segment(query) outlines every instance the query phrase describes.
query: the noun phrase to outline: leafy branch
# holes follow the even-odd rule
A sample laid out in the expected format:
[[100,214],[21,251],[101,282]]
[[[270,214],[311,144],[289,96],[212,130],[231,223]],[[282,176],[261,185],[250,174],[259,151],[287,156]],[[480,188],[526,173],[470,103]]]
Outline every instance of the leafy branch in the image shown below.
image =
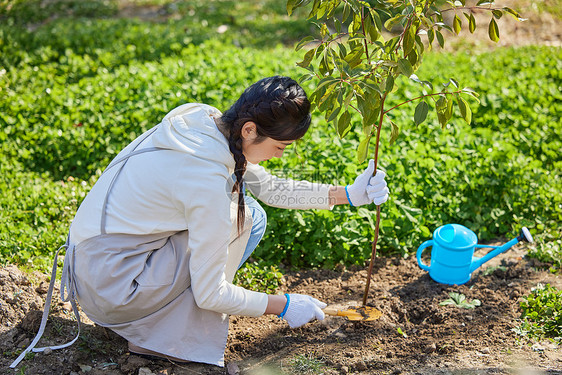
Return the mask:
[[[452,118],[455,102],[464,120],[470,124],[473,115],[468,102],[460,95],[468,95],[478,100],[478,95],[469,87],[461,88],[456,80],[450,79],[440,92],[434,93],[432,83],[421,81],[415,74],[422,62],[422,57],[426,50],[422,37],[427,38],[427,45],[430,50],[436,38],[440,47],[444,47],[443,29],[459,34],[462,26],[458,11],[467,10],[471,12],[465,14],[471,34],[477,28],[472,10],[483,9],[492,13],[489,29],[489,37],[496,42],[499,38],[499,32],[495,20],[508,13],[521,20],[520,14],[510,8],[493,8],[494,0],[480,0],[475,7],[467,7],[465,0],[449,1],[450,9],[440,10],[436,4],[436,0],[378,0],[373,3],[360,0],[287,0],[287,9],[289,16],[297,8],[312,5],[308,18],[318,26],[320,37],[306,36],[297,45],[295,50],[306,49],[303,60],[296,64],[308,71],[300,79],[301,83],[315,78],[319,81],[309,98],[314,108],[323,113],[327,122],[332,123],[339,137],[344,138],[353,127],[361,126],[362,134],[357,150],[357,161],[362,164],[368,157],[371,140],[375,134],[374,162],[377,170],[380,136],[384,122],[390,123],[390,144],[399,137],[399,127],[393,122],[384,120],[387,114],[407,103],[418,101],[413,118],[415,125],[425,122],[431,104],[435,109],[439,123],[444,127]],[[388,108],[384,106],[397,88],[396,83],[400,76],[416,81],[431,91]],[[366,304],[379,233],[380,207],[377,205],[377,218],[366,287],[362,303]],[[455,10],[452,28],[444,22],[442,12]],[[386,40],[382,33],[384,29],[391,31],[399,26],[402,31]],[[360,124],[353,124],[351,111],[358,112],[362,120]]]

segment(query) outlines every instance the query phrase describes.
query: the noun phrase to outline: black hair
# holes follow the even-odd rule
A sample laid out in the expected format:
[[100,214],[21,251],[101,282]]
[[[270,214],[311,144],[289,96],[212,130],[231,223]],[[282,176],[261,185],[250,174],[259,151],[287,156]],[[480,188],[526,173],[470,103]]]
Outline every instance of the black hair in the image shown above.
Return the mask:
[[310,103],[305,92],[297,82],[289,77],[279,76],[274,76],[262,79],[248,87],[239,98],[221,117],[221,122],[228,132],[229,147],[234,157],[235,163],[235,172],[236,180],[232,190],[233,193],[238,193],[238,210],[237,221],[239,234],[242,230],[245,217],[244,196],[242,191],[243,179],[247,162],[242,152],[242,143],[241,130],[246,122],[255,122],[258,136],[254,143],[259,143],[268,137],[278,141],[298,140],[304,136],[308,129],[311,121],[310,108]]

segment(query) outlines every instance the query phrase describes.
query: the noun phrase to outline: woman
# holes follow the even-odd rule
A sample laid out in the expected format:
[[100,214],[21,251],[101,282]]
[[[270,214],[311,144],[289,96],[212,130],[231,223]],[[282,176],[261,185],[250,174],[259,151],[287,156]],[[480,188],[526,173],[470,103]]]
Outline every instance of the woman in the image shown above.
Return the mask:
[[223,366],[229,315],[260,316],[264,314],[275,314],[285,319],[293,329],[315,319],[323,320],[325,304],[309,296],[296,294],[270,295],[248,290],[232,284],[234,274],[256,247],[265,230],[265,213],[256,201],[244,193],[246,189],[264,202],[277,207],[303,209],[329,209],[337,204],[382,204],[388,196],[384,173],[379,171],[372,177],[374,169],[372,160],[366,171],[347,187],[279,179],[269,175],[258,163],[281,155],[287,146],[304,136],[310,125],[310,104],[303,89],[293,79],[278,76],[263,79],[247,88],[235,104],[223,114],[213,107],[201,104],[185,104],[171,111],[161,123],[138,138],[125,148],[107,168],[82,203],[70,228],[62,282],[91,320],[114,331],[129,341],[130,352]]

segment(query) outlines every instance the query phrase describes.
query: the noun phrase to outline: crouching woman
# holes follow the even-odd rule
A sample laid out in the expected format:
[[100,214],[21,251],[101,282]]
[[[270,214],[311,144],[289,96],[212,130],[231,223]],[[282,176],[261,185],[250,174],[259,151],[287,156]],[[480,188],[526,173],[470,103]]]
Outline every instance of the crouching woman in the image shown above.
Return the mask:
[[156,126],[125,147],[106,169],[79,207],[70,229],[62,283],[92,321],[113,331],[128,340],[130,352],[155,355],[175,360],[194,361],[223,366],[229,315],[260,316],[267,313],[281,316],[293,328],[324,317],[323,309],[326,305],[313,297],[299,294],[273,295],[248,290],[232,284],[235,273],[256,247],[265,230],[266,213],[254,199],[246,195],[247,190],[264,203],[278,207],[296,209],[329,209],[337,204],[382,204],[388,196],[384,173],[379,171],[373,178],[373,163],[347,187],[281,179],[271,175],[258,163],[276,157],[281,157],[285,148],[305,135],[310,125],[310,104],[303,89],[291,78],[277,76],[263,79],[247,88],[233,106],[223,113],[205,104],[185,104],[173,110]]

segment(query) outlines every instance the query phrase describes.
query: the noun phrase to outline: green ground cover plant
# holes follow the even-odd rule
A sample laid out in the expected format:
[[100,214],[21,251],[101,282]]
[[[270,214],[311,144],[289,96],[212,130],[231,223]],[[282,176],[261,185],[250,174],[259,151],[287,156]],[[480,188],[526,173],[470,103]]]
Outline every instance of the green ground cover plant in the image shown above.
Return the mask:
[[269,293],[275,293],[281,285],[283,279],[283,275],[277,266],[273,265],[263,265],[258,262],[252,262],[248,261],[244,265],[236,274],[233,282],[238,285],[251,290]]
[[[158,22],[91,15],[66,19],[64,14],[31,30],[3,12],[0,32],[0,260],[47,270],[55,250],[64,243],[74,212],[103,169],[124,145],[152,126],[177,105],[194,100],[226,109],[247,85],[267,75],[282,74],[297,77],[302,73],[293,63],[302,60],[303,51],[295,52],[286,38],[297,40],[307,23],[294,16],[287,18],[284,2],[240,2],[240,7],[224,1],[215,10],[206,2],[181,2],[177,5],[186,18]],[[424,65],[417,76],[439,83],[453,75],[464,86],[470,86],[480,93],[481,105],[474,107],[472,125],[454,119],[444,130],[431,112],[424,123],[416,126],[411,116],[416,105],[389,114],[401,131],[391,148],[382,141],[380,167],[386,169],[392,194],[381,215],[380,254],[408,256],[440,225],[454,221],[474,230],[481,241],[516,235],[523,224],[534,234],[550,233],[540,238],[532,254],[560,268],[560,248],[549,245],[556,237],[562,217],[562,191],[560,150],[562,146],[560,76],[562,69],[562,49],[554,47],[507,48],[487,53],[426,54]],[[330,211],[288,211],[267,207],[269,230],[253,256],[264,264],[291,267],[332,267],[338,264],[363,264],[370,255],[369,242],[374,230],[374,217],[369,209],[337,207]],[[353,161],[362,133],[353,131],[343,140],[319,113],[315,113],[311,132],[282,159],[269,161],[267,168],[282,176],[341,184],[350,183],[362,168]],[[394,95],[397,101],[420,89],[414,82],[404,82]],[[254,18],[245,19],[256,4],[263,6]],[[311,93],[317,82],[310,81],[303,85]],[[228,24],[229,32],[218,33],[217,26]]]
[[557,289],[549,284],[545,285],[539,284],[531,292],[520,305],[522,312],[521,317],[522,321],[520,326],[513,330],[520,335],[536,340],[547,338],[559,343],[562,343],[562,291]]

